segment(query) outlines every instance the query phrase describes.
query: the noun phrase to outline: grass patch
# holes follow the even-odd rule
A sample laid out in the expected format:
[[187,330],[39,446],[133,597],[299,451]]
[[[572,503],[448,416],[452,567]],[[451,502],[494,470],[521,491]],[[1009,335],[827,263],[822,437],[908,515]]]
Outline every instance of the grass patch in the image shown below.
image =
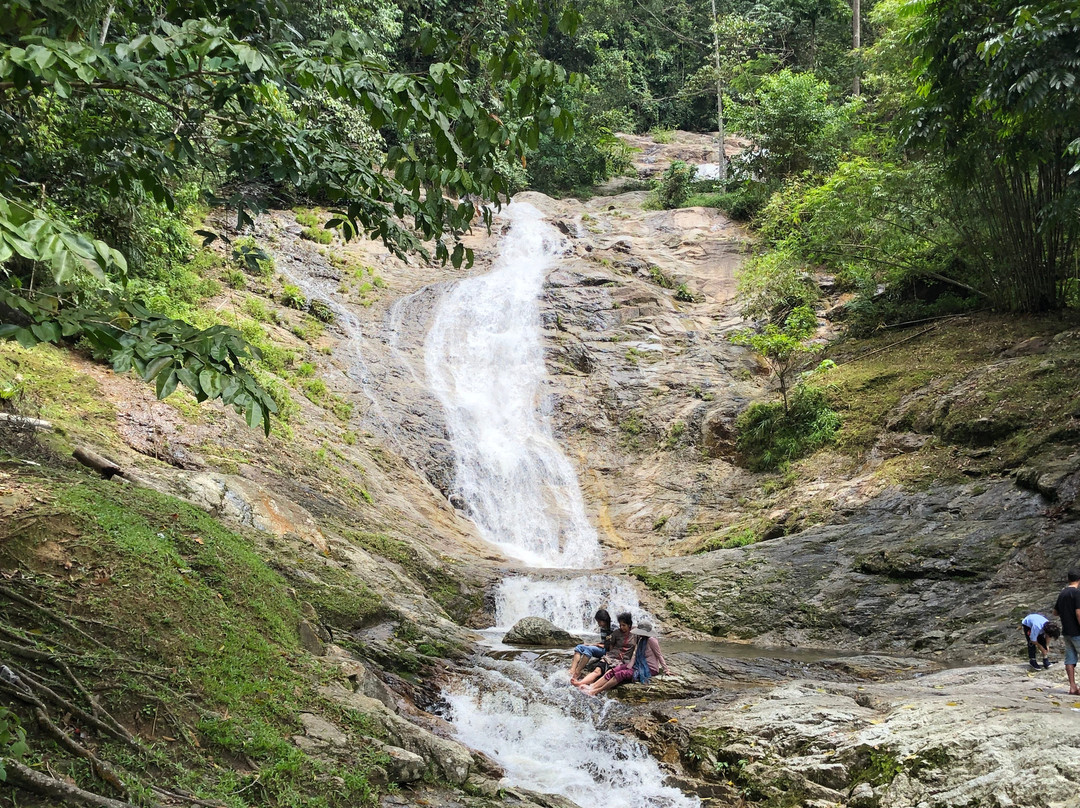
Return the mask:
[[34,406],[37,417],[50,421],[62,431],[74,434],[114,434],[116,409],[105,397],[98,383],[75,363],[67,350],[47,343],[42,343],[28,350],[13,342],[0,342],[0,380],[6,381],[21,377],[19,384],[24,398]]
[[[1073,394],[1080,369],[1080,335],[1054,340],[1057,334],[1068,335],[1080,327],[1080,318],[1073,313],[1022,318],[984,314],[926,326],[923,333],[899,330],[869,339],[840,343],[834,355],[838,364],[830,373],[830,402],[844,422],[835,439],[836,450],[860,459],[874,447],[885,432],[884,426],[895,432],[910,431],[933,436],[936,440],[919,452],[895,458],[888,463],[903,481],[942,475],[946,468],[971,473],[1001,473],[1057,446],[1073,445],[1080,436],[1080,411]],[[972,459],[963,449],[993,444],[994,451]],[[1031,350],[1012,357],[1004,355],[1027,341]]]
[[791,393],[789,410],[785,412],[782,402],[755,403],[736,418],[736,446],[745,465],[753,471],[765,471],[777,468],[783,464],[810,454],[831,443],[840,425],[840,418],[830,407],[825,390],[807,385],[800,385]]
[[[322,701],[313,688],[323,675],[320,664],[300,649],[297,630],[301,610],[285,579],[265,562],[253,541],[184,503],[152,491],[46,472],[34,477],[33,486],[49,503],[23,512],[17,522],[0,528],[4,568],[23,570],[15,585],[36,601],[73,617],[93,616],[91,628],[110,650],[94,647],[56,624],[32,626],[38,611],[5,610],[4,620],[52,649],[82,644],[81,668],[107,708],[153,744],[147,755],[99,739],[97,753],[125,768],[136,794],[146,793],[150,783],[186,789],[198,796],[234,808],[269,805],[281,808],[341,808],[374,805],[377,794],[366,775],[380,757],[358,735],[366,731],[365,723]],[[297,713],[306,710],[322,713],[354,737],[355,754],[345,766],[313,758],[288,741],[302,730]],[[356,591],[342,602],[324,600],[324,619],[379,609],[377,597]],[[45,755],[61,766],[68,756],[43,737],[31,737],[31,765]],[[83,787],[99,788],[79,763],[65,770]],[[57,551],[66,559],[66,575],[51,574]],[[300,594],[315,601],[317,586]]]
[[694,584],[691,578],[680,574],[668,571],[653,573],[646,568],[641,566],[628,568],[628,572],[644,584],[649,589],[660,594],[687,594],[694,591]]

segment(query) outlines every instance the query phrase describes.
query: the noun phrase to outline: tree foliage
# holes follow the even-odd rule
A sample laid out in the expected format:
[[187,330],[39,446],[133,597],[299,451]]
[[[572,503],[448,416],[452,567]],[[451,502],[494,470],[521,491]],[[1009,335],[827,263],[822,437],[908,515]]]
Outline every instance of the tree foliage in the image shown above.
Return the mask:
[[816,315],[808,306],[798,306],[786,317],[782,325],[767,323],[760,331],[746,330],[736,333],[732,338],[733,343],[747,346],[763,357],[777,377],[784,413],[790,410],[788,395],[792,373],[807,355],[818,352],[818,347],[807,342],[817,328]]
[[756,148],[750,162],[767,181],[782,180],[806,171],[821,173],[831,171],[849,138],[852,119],[859,104],[854,102],[842,106],[831,103],[828,83],[817,80],[811,73],[796,73],[786,69],[764,78],[758,88],[754,104],[744,110],[740,120],[743,129],[755,139]]
[[909,38],[918,56],[915,77],[920,85],[904,132],[908,146],[935,151],[951,176],[953,203],[967,214],[962,224],[981,268],[985,288],[998,306],[1018,311],[1039,311],[1063,305],[1080,225],[1078,171],[1080,164],[1080,106],[1076,86],[1080,65],[1080,11],[1074,3],[1056,1],[1035,5],[1007,0],[979,4],[956,0],[931,0],[910,5],[918,20]]
[[[197,180],[208,201],[233,208],[240,228],[276,197],[300,194],[328,202],[336,213],[327,226],[340,228],[344,236],[379,238],[395,253],[426,252],[425,242],[433,240],[435,257],[458,265],[472,258],[458,240],[474,216],[473,205],[456,201],[469,195],[497,200],[511,190],[503,166],[538,146],[542,130],[570,136],[572,117],[551,96],[568,78],[558,65],[532,57],[519,28],[545,17],[532,0],[506,7],[508,27],[482,60],[457,38],[426,27],[418,31],[412,72],[391,65],[382,46],[355,26],[320,38],[304,38],[291,21],[305,14],[303,7],[253,0],[158,5],[5,1],[0,6],[0,249],[0,335],[23,344],[85,337],[120,370],[129,363],[163,395],[182,382],[200,398],[222,398],[268,429],[274,401],[240,368],[252,349],[233,331],[201,332],[158,318],[125,295],[131,263],[111,241],[111,223],[153,202],[172,211],[180,185]],[[468,62],[438,59],[462,46],[473,58]],[[572,27],[574,14],[563,14],[549,24]]]

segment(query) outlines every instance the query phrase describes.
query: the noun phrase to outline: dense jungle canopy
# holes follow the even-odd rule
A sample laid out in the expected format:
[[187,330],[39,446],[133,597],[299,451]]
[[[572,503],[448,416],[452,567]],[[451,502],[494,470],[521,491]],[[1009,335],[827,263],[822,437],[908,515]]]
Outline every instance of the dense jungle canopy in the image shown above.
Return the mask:
[[[164,396],[183,383],[201,399],[219,397],[268,430],[275,397],[244,365],[254,348],[223,324],[194,323],[175,302],[204,206],[230,208],[241,228],[265,207],[318,204],[336,211],[327,227],[382,240],[399,254],[419,252],[458,264],[471,258],[457,240],[477,213],[471,199],[504,200],[521,188],[573,194],[626,170],[629,154],[615,132],[725,129],[747,138],[722,181],[702,181],[677,165],[659,182],[657,205],[712,204],[758,227],[761,249],[744,278],[748,315],[779,321],[817,294],[807,270],[823,270],[859,294],[849,310],[853,330],[977,307],[1028,313],[1079,304],[1077,245],[1080,152],[1080,8],[1069,2],[856,1],[721,0],[715,6],[678,0],[582,0],[578,2],[351,0],[136,3],[5,0],[0,11],[0,336],[24,344],[80,340],[120,372],[132,368]],[[238,240],[232,250],[238,261],[256,269],[266,255]],[[197,230],[207,241],[224,234]]]

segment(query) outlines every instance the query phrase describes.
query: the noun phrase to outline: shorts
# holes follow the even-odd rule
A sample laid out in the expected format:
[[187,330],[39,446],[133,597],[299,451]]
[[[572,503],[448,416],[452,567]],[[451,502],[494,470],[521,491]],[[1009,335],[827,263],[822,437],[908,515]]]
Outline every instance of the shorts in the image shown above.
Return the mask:
[[1080,659],[1080,636],[1073,636],[1063,635],[1061,638],[1064,648],[1064,661],[1065,665],[1076,665]]
[[582,671],[583,674],[591,673],[598,670],[602,674],[606,673],[611,668],[603,658],[596,658],[598,659],[593,659],[586,664]]
[[633,670],[627,666],[623,665],[619,665],[604,675],[604,679],[614,679],[620,684],[628,682],[633,680],[634,676]]
[[580,644],[575,647],[574,652],[578,653],[593,659],[596,659],[604,656],[605,652],[602,647],[585,644]]

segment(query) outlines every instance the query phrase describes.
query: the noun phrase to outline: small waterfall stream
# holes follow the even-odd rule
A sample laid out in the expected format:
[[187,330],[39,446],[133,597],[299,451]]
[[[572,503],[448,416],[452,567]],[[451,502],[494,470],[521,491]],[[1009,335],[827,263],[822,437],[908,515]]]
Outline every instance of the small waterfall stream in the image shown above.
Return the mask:
[[[524,564],[521,574],[506,577],[496,592],[496,625],[504,630],[525,615],[541,616],[568,630],[589,636],[596,632],[592,616],[597,608],[643,616],[633,586],[616,576],[594,571],[604,559],[597,535],[588,520],[575,469],[558,444],[538,405],[545,373],[538,301],[546,271],[555,263],[561,239],[534,207],[516,202],[506,210],[512,226],[491,272],[456,283],[441,299],[425,344],[425,364],[430,388],[442,404],[455,457],[457,490],[484,538]],[[505,770],[510,784],[568,797],[583,806],[601,803],[612,808],[694,808],[700,801],[664,784],[665,774],[641,743],[602,728],[604,717],[617,703],[604,699],[590,700],[568,684],[565,666],[482,657],[475,673],[448,686],[443,695],[460,741],[493,757]],[[527,573],[536,568],[549,569],[542,575]]]

